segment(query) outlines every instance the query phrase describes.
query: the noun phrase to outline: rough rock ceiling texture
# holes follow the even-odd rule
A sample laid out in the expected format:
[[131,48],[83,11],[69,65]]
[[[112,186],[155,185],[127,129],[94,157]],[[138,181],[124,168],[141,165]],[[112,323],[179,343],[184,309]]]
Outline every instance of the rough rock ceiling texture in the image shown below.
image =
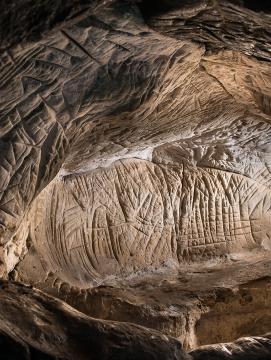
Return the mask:
[[[15,342],[25,358],[78,358],[109,359],[234,359],[268,359],[271,355],[269,336],[244,339],[229,345],[209,346],[185,354],[181,348],[192,349],[200,345],[233,340],[244,335],[261,335],[270,331],[270,296],[271,200],[270,196],[271,178],[271,13],[267,2],[205,0],[137,1],[16,1],[7,5],[0,1],[0,260],[1,277],[30,284],[75,306],[81,313],[37,290],[5,281],[0,288],[0,332],[8,353]],[[149,330],[134,325],[109,323],[108,319],[132,322],[153,328]],[[80,340],[85,331],[93,340]],[[106,320],[95,320],[87,316],[96,316]],[[206,333],[211,325],[215,330]]]

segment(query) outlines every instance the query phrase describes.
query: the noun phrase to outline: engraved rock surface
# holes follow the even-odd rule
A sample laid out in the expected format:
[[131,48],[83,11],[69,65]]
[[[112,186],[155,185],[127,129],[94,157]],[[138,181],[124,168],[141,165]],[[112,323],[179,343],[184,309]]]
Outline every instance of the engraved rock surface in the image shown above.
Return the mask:
[[48,264],[48,270],[55,273],[65,281],[74,285],[88,288],[93,280],[98,282],[107,277],[114,275],[124,276],[149,267],[160,267],[167,262],[175,264],[206,260],[259,248],[269,249],[271,232],[270,215],[270,190],[257,182],[244,176],[214,169],[181,166],[159,165],[143,160],[122,160],[107,168],[96,170],[87,175],[78,175],[57,180],[50,184],[38,198],[30,216],[33,220],[31,225],[35,248]]
[[[84,313],[80,313],[59,301],[34,289],[4,281],[0,289],[0,341],[10,350],[15,343],[26,358],[77,358],[122,359],[163,359],[213,359],[254,359],[257,353],[268,359],[270,343],[268,332],[269,314],[269,271],[271,240],[271,12],[265,2],[208,0],[147,0],[63,1],[27,0],[24,5],[18,0],[11,0],[9,6],[0,0],[0,277],[30,284],[65,301]],[[178,337],[187,349],[216,342],[220,344],[184,354],[176,340],[167,338],[171,334]],[[130,321],[154,328],[149,330],[126,324],[118,324],[92,319],[88,315],[110,320]],[[79,342],[84,330],[95,332],[96,343]],[[260,336],[227,343],[245,335]],[[106,350],[100,349],[100,343],[106,343]]]
[[[92,263],[89,270],[93,279],[101,273],[116,272],[125,268],[133,246],[147,249],[131,260],[131,267],[147,266],[169,260],[212,258],[245,249],[258,248],[269,249],[270,219],[269,213],[270,161],[269,148],[270,128],[270,63],[247,57],[242,50],[230,45],[214,54],[206,51],[203,45],[184,38],[165,36],[165,27],[149,28],[135,5],[117,4],[90,8],[55,31],[48,33],[40,42],[14,49],[11,56],[4,56],[1,71],[1,210],[1,235],[6,271],[10,271],[17,264],[13,249],[20,247],[19,257],[23,255],[22,247],[15,244],[14,236],[26,218],[26,214],[36,196],[56,177],[54,191],[61,185],[85,181],[83,187],[74,185],[73,195],[63,188],[58,194],[70,204],[72,195],[78,200],[73,210],[55,207],[49,211],[65,213],[59,233],[62,248],[71,249],[75,257],[86,256]],[[110,228],[107,240],[94,246],[88,232],[98,232],[88,211],[94,211],[95,205],[84,213],[80,207],[82,201],[92,202],[92,198],[108,207],[98,227]],[[54,242],[52,249],[56,246],[54,223],[50,225],[51,236],[45,228],[49,209],[43,209],[45,213],[36,221],[45,223],[39,234],[39,244]],[[126,224],[125,236],[118,224],[136,216],[133,211],[141,208],[139,231]],[[112,194],[93,194],[92,186],[108,187],[110,182],[115,186]],[[126,159],[136,164],[135,176],[131,167],[122,171],[117,163]],[[182,22],[171,19],[171,12],[167,24],[182,29]],[[144,195],[138,192],[140,175],[144,172]],[[127,192],[126,197],[135,191],[134,199],[120,198],[116,191]],[[261,26],[268,29],[269,17],[260,20],[259,15],[253,13],[256,20],[263,21]],[[177,9],[177,16],[195,16],[195,7],[192,13]],[[231,22],[234,14],[230,4],[224,16]],[[105,178],[104,183],[94,185],[99,173]],[[73,225],[80,218],[86,228],[77,228]],[[162,214],[146,214],[151,218],[143,219],[149,208]],[[82,240],[87,253],[78,255],[78,246],[82,248]],[[244,18],[246,12],[237,7],[234,11]],[[160,200],[152,195],[160,187]],[[217,9],[206,7],[212,12],[220,11],[221,3]],[[254,37],[263,41],[258,30]],[[149,24],[160,24],[156,17]],[[99,260],[90,259],[98,254]],[[156,235],[151,236],[152,227]]]

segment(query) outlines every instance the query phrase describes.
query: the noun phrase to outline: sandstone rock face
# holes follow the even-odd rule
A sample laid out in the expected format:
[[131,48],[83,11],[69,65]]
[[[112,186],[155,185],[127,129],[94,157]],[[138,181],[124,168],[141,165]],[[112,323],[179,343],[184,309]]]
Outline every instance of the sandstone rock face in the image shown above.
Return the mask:
[[5,344],[7,351],[5,359],[12,359],[11,348],[14,352],[18,348],[18,359],[86,359],[90,358],[99,360],[106,359],[152,359],[187,360],[191,358],[181,350],[181,344],[176,340],[161,334],[135,325],[94,320],[78,312],[62,302],[40,292],[19,284],[2,283],[0,291],[0,316],[1,320],[0,331],[0,338]]
[[270,358],[271,352],[270,334],[266,334],[260,337],[249,337],[240,339],[232,343],[220,344],[201,347],[185,355],[180,344],[177,340],[148,329],[132,324],[95,320],[75,310],[66,304],[39,291],[16,283],[1,282],[0,297],[0,328],[1,356],[6,360],[19,359],[26,360],[80,359],[110,359],[128,359],[135,360],[139,359],[180,360],[223,359],[241,360],[246,359],[253,360],[259,359],[266,360]]
[[173,336],[181,341],[185,350],[191,350],[203,345],[227,342],[245,336],[255,336],[263,334],[269,331],[271,318],[271,289],[270,273],[271,267],[269,254],[246,254],[245,258],[234,258],[230,261],[213,262],[195,263],[170,270],[165,266],[153,272],[140,271],[127,278],[112,277],[105,280],[102,285],[87,289],[81,289],[59,279],[57,274],[44,272],[42,264],[38,262],[35,253],[31,249],[24,260],[17,266],[16,275],[16,280],[22,282],[28,282],[31,273],[30,283],[41,290],[63,300],[76,309],[92,317],[101,319],[134,323],[157,330],[168,336]]
[[[181,41],[160,34],[166,31],[164,27],[158,32],[146,26],[136,7],[128,5],[116,5],[89,10],[57,31],[51,33],[38,43],[22,49],[14,49],[15,64],[6,62],[2,70],[2,165],[1,169],[2,189],[1,211],[2,239],[8,271],[16,264],[16,257],[11,249],[18,248],[13,237],[36,195],[58,174],[58,178],[50,186],[68,205],[54,206],[37,217],[39,245],[53,242],[51,249],[65,248],[72,263],[85,263],[83,273],[77,276],[82,284],[100,276],[134,268],[160,264],[164,261],[179,261],[211,258],[253,248],[269,249],[270,219],[269,213],[270,159],[269,152],[270,122],[270,77],[269,64],[248,58],[235,50],[222,50],[216,55],[204,55],[204,47],[187,40]],[[52,223],[48,232],[46,222],[58,213],[59,232]],[[59,267],[66,259],[62,255],[57,264],[54,259],[48,267]],[[74,273],[73,267],[62,271],[65,279],[65,271]],[[102,213],[102,220],[96,210],[97,205]],[[65,186],[74,186],[72,193]],[[133,256],[136,247],[142,250]],[[56,241],[55,232],[61,238]],[[144,172],[142,185],[140,178]]]
[[253,337],[242,338],[238,340],[233,343],[220,344],[213,346],[209,346],[203,347],[191,352],[193,359],[198,360],[214,360],[218,359],[225,360],[241,360],[245,359],[250,360],[259,359],[266,360],[270,358],[271,343],[270,338],[270,334],[267,334],[261,337]]
[[48,263],[48,270],[57,273],[61,279],[73,285],[88,288],[92,281],[98,281],[111,275],[125,275],[150,267],[156,268],[166,264],[170,265],[192,261],[206,260],[236,252],[240,252],[263,247],[269,249],[270,223],[270,190],[255,181],[244,176],[214,169],[183,166],[158,165],[148,161],[138,160],[122,160],[105,169],[98,169],[86,175],[78,175],[54,181],[38,198],[31,214],[35,248]]
[[[1,340],[7,349],[18,348],[28,358],[82,358],[131,359],[166,359],[217,358],[241,359],[249,353],[269,357],[269,336],[241,340],[235,343],[196,350],[188,355],[181,350],[178,342],[155,332],[154,328],[179,338],[187,349],[216,342],[225,343],[241,336],[260,335],[269,331],[270,307],[264,297],[269,298],[269,263],[271,244],[271,66],[271,16],[264,4],[252,5],[250,1],[162,0],[156,4],[151,1],[84,1],[50,2],[28,0],[24,10],[18,0],[13,0],[9,6],[0,6],[0,98],[0,277],[13,279],[30,284],[67,302],[86,314],[80,313],[38,291],[8,283],[0,292]],[[154,339],[149,338],[150,330],[92,319],[88,315],[110,320],[130,321],[153,328]],[[84,328],[97,342],[79,344]],[[158,288],[149,296],[146,275]],[[118,309],[111,312],[100,303],[117,304]],[[63,335],[60,346],[54,335],[56,331]],[[68,329],[73,322],[78,324],[69,331],[61,325],[62,318]],[[32,317],[26,307],[37,309]],[[99,347],[102,342],[106,344],[106,352]],[[39,22],[33,18],[44,12]],[[230,303],[234,314],[220,315],[229,312]],[[230,283],[226,273],[235,277]],[[25,335],[24,325],[31,333]],[[245,313],[250,320],[244,322]]]

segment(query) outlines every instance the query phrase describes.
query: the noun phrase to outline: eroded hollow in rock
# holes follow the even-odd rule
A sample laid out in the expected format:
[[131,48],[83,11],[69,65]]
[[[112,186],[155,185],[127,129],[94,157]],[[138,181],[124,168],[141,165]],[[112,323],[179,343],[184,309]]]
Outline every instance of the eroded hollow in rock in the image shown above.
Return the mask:
[[258,336],[267,332],[270,321],[270,262],[267,254],[249,255],[244,258],[233,258],[231,262],[223,261],[219,264],[202,263],[200,268],[196,265],[187,265],[175,271],[166,268],[150,272],[141,272],[127,279],[109,279],[99,286],[95,286],[91,289],[80,289],[61,281],[53,274],[47,276],[38,260],[34,251],[30,251],[23,262],[17,267],[17,280],[27,282],[31,273],[32,284],[40,289],[64,300],[75,308],[92,317],[116,321],[129,322],[149,327],[160,331],[168,336],[174,336],[180,340],[186,350],[190,350],[202,345],[220,342],[227,342],[245,336]]
[[216,303],[212,308],[211,312],[205,314],[201,317],[196,326],[196,330],[198,345],[206,345],[211,343],[228,342],[243,336],[257,336],[269,332],[270,322],[270,278],[257,280],[241,286],[237,294],[223,294],[216,299]]

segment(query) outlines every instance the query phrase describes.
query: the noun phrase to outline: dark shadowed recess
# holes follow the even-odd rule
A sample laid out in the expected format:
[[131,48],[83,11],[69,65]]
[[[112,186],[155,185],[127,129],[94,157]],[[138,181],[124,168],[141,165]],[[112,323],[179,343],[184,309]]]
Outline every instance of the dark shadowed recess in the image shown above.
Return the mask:
[[263,11],[264,12],[271,13],[271,0],[256,0],[258,1],[252,0],[246,0],[242,1],[244,6],[254,11],[259,12]]
[[36,41],[41,35],[66,19],[72,18],[89,7],[97,3],[97,0],[7,0],[0,0],[0,51],[6,49],[23,41]]
[[0,358],[3,360],[56,360],[56,358],[44,353],[43,353],[36,349],[24,343],[18,339],[12,338],[13,337],[2,333],[0,333],[0,345],[1,353]]

